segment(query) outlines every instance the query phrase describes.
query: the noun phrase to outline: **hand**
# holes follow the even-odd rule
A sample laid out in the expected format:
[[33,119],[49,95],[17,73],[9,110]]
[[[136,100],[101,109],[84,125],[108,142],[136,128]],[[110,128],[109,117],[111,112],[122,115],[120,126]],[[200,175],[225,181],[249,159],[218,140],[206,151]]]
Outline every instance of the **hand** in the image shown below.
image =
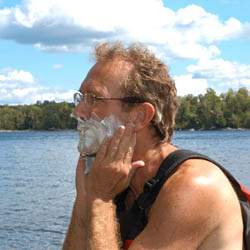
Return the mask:
[[134,132],[134,125],[129,123],[126,127],[122,126],[116,132],[113,137],[106,138],[100,147],[95,160],[88,175],[87,186],[87,194],[94,198],[99,198],[106,201],[112,201],[115,197],[129,186],[130,182],[136,171],[140,167],[144,167],[144,162],[142,161],[131,162],[132,160],[135,144],[136,136]]

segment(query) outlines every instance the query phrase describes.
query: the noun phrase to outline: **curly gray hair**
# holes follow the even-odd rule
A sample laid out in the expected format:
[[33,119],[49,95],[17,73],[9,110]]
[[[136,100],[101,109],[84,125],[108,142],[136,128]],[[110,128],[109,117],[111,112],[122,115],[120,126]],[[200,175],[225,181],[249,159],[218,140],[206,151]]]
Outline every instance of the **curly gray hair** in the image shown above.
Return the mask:
[[[170,142],[174,132],[175,118],[178,106],[177,97],[177,93],[174,80],[169,75],[168,67],[144,46],[139,44],[133,44],[125,48],[119,41],[114,43],[105,43],[96,45],[94,49],[94,55],[97,62],[103,62],[117,59],[128,62],[132,65],[132,69],[129,72],[123,84],[122,90],[126,96],[131,96],[152,104],[155,109],[155,114],[151,122],[156,131],[156,135],[159,137],[161,142],[166,141]],[[128,103],[124,103],[123,108],[128,110],[134,104]]]

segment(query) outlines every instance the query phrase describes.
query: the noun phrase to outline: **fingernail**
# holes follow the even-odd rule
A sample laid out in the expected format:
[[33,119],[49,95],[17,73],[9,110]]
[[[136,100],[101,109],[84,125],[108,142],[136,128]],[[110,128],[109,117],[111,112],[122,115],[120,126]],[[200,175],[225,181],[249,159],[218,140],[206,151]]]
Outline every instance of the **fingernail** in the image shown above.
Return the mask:
[[125,126],[124,125],[120,125],[119,128],[120,130],[124,130],[125,128]]

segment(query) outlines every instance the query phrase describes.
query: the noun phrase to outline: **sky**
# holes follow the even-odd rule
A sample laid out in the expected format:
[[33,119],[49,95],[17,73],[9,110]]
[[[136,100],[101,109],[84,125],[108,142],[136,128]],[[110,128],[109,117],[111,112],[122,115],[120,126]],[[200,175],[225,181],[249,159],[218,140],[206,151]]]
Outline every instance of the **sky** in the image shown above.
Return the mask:
[[65,101],[72,102],[73,93],[78,90],[82,81],[95,62],[91,59],[91,48],[97,43],[115,41],[119,40],[126,44],[137,42],[144,44],[162,60],[168,65],[171,75],[175,80],[178,96],[190,94],[197,95],[206,93],[206,88],[213,88],[218,95],[227,92],[230,88],[236,91],[243,86],[250,90],[250,0],[87,0],[0,0],[0,105],[34,104],[36,101],[53,100],[57,102]]

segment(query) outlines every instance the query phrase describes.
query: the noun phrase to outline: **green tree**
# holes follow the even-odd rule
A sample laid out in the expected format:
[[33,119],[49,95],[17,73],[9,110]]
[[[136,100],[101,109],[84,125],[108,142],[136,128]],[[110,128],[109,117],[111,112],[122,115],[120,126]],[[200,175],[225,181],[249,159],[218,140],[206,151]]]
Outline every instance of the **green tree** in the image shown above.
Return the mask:
[[185,128],[188,129],[194,128],[197,129],[200,127],[200,120],[197,114],[198,100],[198,98],[193,96],[194,95],[188,95],[182,98],[179,98],[179,107],[176,118],[176,128],[179,129]]
[[9,105],[5,105],[1,108],[0,119],[0,125],[1,129],[8,130],[15,130],[16,128],[16,123],[17,111],[11,107],[7,106]]
[[[183,97],[179,97],[179,107],[176,118],[176,129],[205,129],[230,127],[235,128],[250,128],[250,96],[249,91],[245,88],[241,88],[237,91],[230,90],[226,93],[217,96],[215,91],[209,87],[205,95],[201,95],[197,96],[189,95]],[[11,130],[18,129],[49,129],[53,128],[58,129],[72,129],[76,128],[76,120],[70,117],[74,104],[65,102],[57,103],[48,101],[40,102],[39,101],[33,105],[26,105],[10,106],[6,105],[0,106],[0,129],[7,129]]]
[[30,105],[32,106],[25,106],[24,108],[25,116],[25,120],[24,125],[25,123],[25,129],[42,129],[42,128],[43,111],[41,107],[34,105]]
[[204,96],[199,97],[200,101],[200,105],[198,107],[197,112],[201,120],[202,128],[206,129],[217,128],[223,128],[226,124],[226,120],[225,120],[222,108],[222,100],[217,96],[215,91],[213,89],[209,88],[208,87],[207,92]]
[[48,129],[52,129],[59,128],[60,126],[60,119],[58,115],[56,107],[56,103],[55,102],[51,102],[45,101],[43,107],[43,112],[44,114],[42,122],[42,128],[48,130]]

